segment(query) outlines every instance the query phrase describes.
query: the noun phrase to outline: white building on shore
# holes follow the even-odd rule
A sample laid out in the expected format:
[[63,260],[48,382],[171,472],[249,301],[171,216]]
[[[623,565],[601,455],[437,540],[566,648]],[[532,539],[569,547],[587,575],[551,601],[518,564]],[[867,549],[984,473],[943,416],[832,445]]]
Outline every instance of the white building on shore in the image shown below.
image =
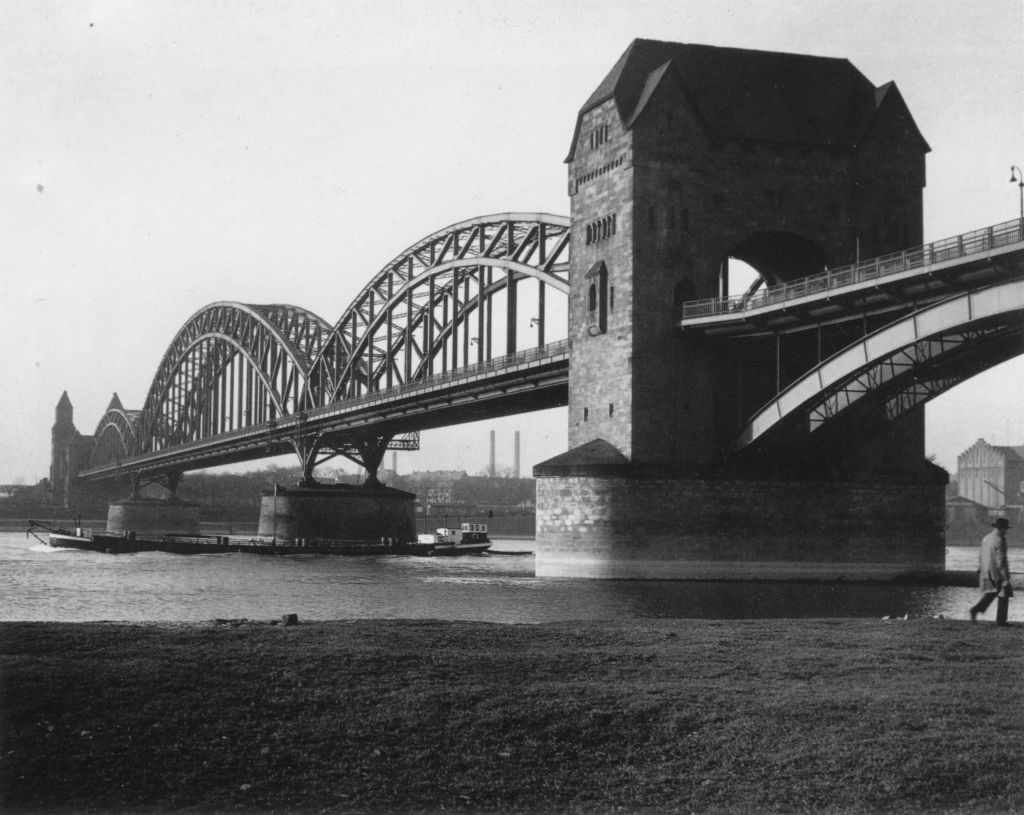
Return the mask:
[[1002,446],[990,445],[983,439],[979,439],[972,446],[958,456],[957,463],[958,494],[988,508],[992,515],[1004,514],[1014,523],[1022,523],[1024,514],[1024,446]]

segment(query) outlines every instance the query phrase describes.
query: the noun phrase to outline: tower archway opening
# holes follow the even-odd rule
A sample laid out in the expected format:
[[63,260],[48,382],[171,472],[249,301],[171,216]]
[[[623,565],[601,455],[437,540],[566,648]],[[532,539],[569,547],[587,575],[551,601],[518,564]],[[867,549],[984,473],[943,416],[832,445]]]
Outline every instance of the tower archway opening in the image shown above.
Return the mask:
[[779,231],[766,231],[752,234],[734,246],[720,265],[719,288],[721,297],[749,295],[763,287],[768,287],[811,276],[827,269],[827,256],[825,250],[814,242],[798,234]]
[[751,294],[761,289],[764,285],[764,278],[758,270],[741,259],[731,256],[726,259],[727,269],[724,270],[721,296],[731,298]]

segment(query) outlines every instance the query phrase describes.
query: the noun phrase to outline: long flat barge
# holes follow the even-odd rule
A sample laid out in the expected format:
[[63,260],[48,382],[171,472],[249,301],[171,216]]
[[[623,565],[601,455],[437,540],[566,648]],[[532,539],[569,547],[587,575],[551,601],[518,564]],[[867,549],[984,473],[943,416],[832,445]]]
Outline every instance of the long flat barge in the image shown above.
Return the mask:
[[375,541],[353,541],[312,539],[282,540],[269,538],[214,535],[182,535],[178,534],[152,535],[97,533],[81,528],[71,530],[51,527],[39,521],[30,521],[29,533],[45,544],[58,548],[70,548],[109,554],[125,554],[153,551],[181,554],[244,553],[267,555],[320,554],[345,555],[380,555],[393,554],[416,555],[432,555],[434,546],[421,543],[406,543],[391,539]]

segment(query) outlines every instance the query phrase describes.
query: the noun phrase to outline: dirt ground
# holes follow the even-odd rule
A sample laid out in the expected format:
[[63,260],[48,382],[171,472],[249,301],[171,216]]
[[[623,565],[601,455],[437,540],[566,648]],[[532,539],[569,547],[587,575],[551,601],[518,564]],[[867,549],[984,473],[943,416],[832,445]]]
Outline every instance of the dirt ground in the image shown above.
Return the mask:
[[436,621],[341,621],[275,625],[268,621],[222,621],[177,625],[0,623],[0,811],[7,813],[312,813],[326,812],[721,813],[1000,813],[1024,810],[1024,627],[925,619],[911,620],[665,621],[507,625]]

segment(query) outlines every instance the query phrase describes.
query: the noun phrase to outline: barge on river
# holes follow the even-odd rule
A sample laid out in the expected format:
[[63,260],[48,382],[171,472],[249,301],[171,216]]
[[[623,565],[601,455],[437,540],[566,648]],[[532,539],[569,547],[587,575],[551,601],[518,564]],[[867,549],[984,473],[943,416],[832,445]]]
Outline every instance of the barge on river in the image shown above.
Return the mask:
[[219,535],[148,534],[144,535],[128,532],[119,534],[94,532],[86,528],[66,529],[31,520],[28,533],[41,542],[55,548],[71,548],[110,554],[124,554],[151,551],[158,551],[179,554],[228,553],[241,552],[270,555],[311,554],[356,555],[385,555],[390,554],[428,556],[434,554],[434,545],[418,542],[406,542],[385,538],[375,541],[358,541],[307,539],[284,540],[271,538]]

